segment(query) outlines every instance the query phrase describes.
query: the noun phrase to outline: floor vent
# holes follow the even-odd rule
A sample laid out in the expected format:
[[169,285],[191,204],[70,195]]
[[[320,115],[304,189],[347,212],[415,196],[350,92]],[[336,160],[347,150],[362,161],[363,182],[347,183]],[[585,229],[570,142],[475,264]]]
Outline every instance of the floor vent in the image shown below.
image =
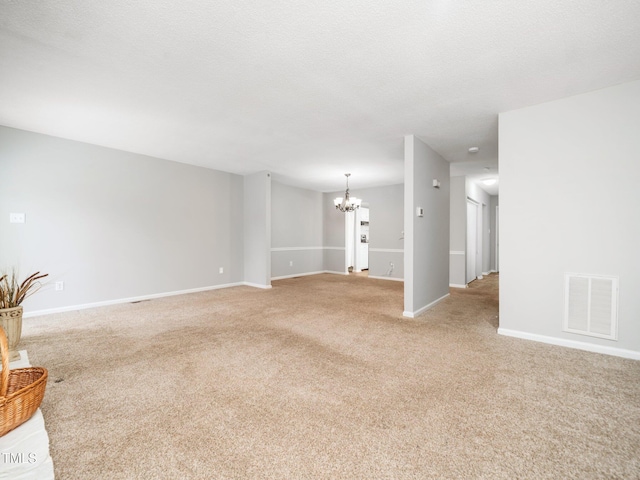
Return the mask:
[[565,274],[565,298],[564,331],[608,339],[617,340],[617,312],[618,278],[614,277],[577,274]]

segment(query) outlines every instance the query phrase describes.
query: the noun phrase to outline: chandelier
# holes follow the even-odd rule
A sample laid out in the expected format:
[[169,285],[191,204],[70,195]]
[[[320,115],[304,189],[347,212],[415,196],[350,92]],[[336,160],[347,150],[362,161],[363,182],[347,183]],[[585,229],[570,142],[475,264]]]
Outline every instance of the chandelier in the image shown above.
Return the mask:
[[362,200],[355,197],[350,197],[349,191],[348,180],[350,173],[345,173],[346,179],[346,189],[344,197],[338,197],[334,199],[334,204],[337,209],[342,212],[351,212],[360,207]]

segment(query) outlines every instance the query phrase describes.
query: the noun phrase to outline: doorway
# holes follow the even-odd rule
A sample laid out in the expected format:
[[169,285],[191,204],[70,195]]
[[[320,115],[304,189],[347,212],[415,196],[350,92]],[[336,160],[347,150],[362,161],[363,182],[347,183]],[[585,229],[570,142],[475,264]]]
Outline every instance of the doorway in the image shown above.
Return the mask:
[[345,213],[345,269],[346,273],[355,274],[359,276],[367,276],[369,268],[369,209],[368,204],[363,203],[361,207],[352,212]]

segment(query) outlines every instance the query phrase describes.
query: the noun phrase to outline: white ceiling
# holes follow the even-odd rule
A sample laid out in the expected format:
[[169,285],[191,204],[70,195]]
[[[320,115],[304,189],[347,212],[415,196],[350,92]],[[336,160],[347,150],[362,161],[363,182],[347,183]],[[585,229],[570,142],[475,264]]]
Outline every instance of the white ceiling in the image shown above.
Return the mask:
[[[640,78],[640,2],[636,0],[541,0],[522,2],[510,0],[305,0],[287,0],[219,2],[203,0],[94,0],[18,1],[0,0],[0,124],[241,174],[269,169],[282,181],[325,192],[344,188],[344,172],[351,172],[352,189],[403,182],[403,135],[414,133],[452,163],[452,175],[471,174],[479,179],[497,172],[498,113]],[[467,153],[470,146],[480,147],[478,154]]]

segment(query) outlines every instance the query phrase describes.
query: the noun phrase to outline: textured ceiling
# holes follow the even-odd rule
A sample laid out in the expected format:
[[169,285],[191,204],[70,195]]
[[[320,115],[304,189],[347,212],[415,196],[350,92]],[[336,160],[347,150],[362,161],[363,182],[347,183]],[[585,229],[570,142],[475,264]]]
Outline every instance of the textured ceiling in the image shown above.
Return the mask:
[[[515,1],[509,0],[411,0],[391,2],[387,0],[287,0],[220,2],[200,0],[96,0],[16,1],[0,0],[0,124],[241,174],[270,169],[282,181],[325,192],[344,188],[344,171],[353,173],[349,184],[354,188],[403,182],[403,135],[414,133],[452,163],[452,174],[473,174],[479,178],[497,171],[497,127],[498,113],[640,78],[640,2],[636,0]],[[481,147],[478,154],[468,154],[469,146]]]

